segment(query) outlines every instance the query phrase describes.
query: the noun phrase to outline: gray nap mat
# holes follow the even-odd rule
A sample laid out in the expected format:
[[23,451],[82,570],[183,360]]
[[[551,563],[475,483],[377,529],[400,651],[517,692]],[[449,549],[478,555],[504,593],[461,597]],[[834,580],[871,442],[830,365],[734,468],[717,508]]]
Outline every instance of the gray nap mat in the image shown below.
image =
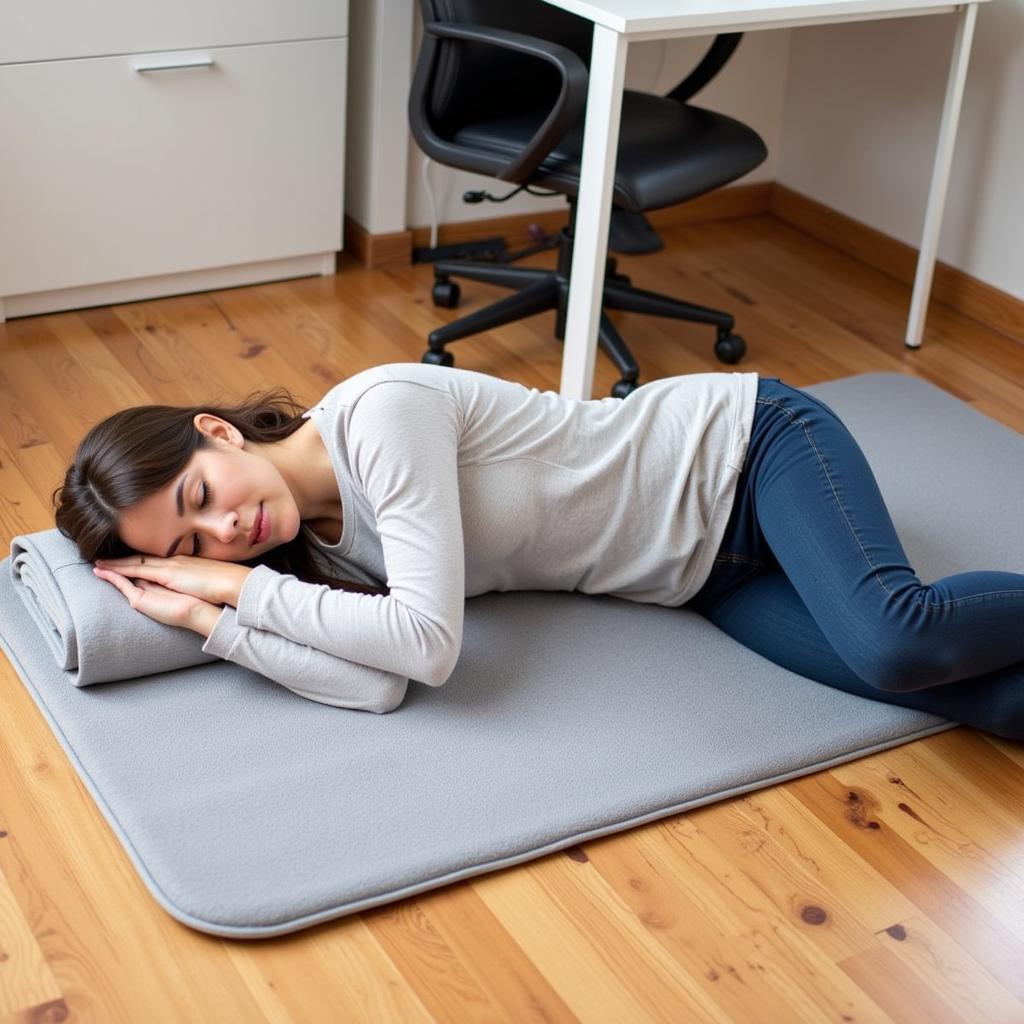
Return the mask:
[[[933,715],[846,694],[781,669],[733,641],[694,612],[567,593],[490,594],[468,600],[463,651],[453,676],[437,690],[412,682],[402,707],[384,716],[315,704],[250,671],[220,660],[87,687],[77,684],[66,641],[42,634],[41,619],[15,591],[9,558],[0,563],[0,642],[156,900],[176,919],[204,932],[243,939],[283,934],[829,766],[954,726]],[[1024,438],[925,382],[897,374],[867,374],[808,388],[841,414],[868,454],[914,566],[925,580],[974,568],[1024,569]],[[7,671],[0,686],[17,685]]]

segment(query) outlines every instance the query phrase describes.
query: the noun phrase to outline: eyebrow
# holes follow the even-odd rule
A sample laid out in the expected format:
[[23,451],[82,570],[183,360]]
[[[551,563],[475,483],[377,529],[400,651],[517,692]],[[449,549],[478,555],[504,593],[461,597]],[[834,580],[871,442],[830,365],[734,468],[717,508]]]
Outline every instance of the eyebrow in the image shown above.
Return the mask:
[[[178,514],[179,518],[184,515],[183,489],[187,474],[183,476],[176,489],[175,495]],[[169,559],[183,538],[183,534],[174,540],[168,549],[164,557]]]

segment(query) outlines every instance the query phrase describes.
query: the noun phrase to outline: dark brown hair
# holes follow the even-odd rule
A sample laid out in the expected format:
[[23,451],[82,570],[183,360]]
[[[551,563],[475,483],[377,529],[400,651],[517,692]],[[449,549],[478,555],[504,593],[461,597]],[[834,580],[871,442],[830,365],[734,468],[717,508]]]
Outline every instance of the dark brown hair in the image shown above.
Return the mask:
[[[75,543],[85,561],[119,557],[135,553],[118,535],[119,514],[168,484],[182,471],[195,451],[210,448],[210,442],[193,424],[198,413],[210,413],[234,425],[246,440],[264,444],[281,441],[302,426],[304,408],[283,386],[269,390],[253,392],[234,406],[214,403],[191,406],[143,405],[122,410],[95,424],[81,440],[62,484],[52,494],[57,529]],[[379,594],[388,590],[330,576],[315,562],[313,549],[301,532],[293,539],[242,565],[262,564],[310,582],[326,584],[332,588]]]

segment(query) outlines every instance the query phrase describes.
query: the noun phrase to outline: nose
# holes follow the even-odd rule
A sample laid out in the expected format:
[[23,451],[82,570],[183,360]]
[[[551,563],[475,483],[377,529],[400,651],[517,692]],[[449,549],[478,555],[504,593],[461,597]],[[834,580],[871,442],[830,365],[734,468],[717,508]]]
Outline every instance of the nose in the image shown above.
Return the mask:
[[208,521],[208,528],[213,537],[221,543],[227,544],[233,541],[237,535],[240,521],[236,511],[228,511],[211,517]]

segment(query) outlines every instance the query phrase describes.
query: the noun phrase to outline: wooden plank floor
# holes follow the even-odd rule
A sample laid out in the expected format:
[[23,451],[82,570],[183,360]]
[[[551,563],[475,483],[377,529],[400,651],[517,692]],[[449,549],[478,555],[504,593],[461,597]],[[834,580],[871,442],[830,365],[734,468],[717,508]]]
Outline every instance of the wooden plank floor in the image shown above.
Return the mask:
[[[0,1022],[526,1021],[987,1022],[1024,1021],[1024,747],[964,727],[755,793],[706,807],[279,939],[231,942],[191,930],[166,914],[146,890],[13,669],[0,658]],[[427,330],[459,313],[432,308],[429,266],[369,272],[343,257],[337,275],[21,319],[0,326],[0,518],[4,551],[15,533],[51,528],[50,497],[81,434],[95,420],[125,405],[235,396],[253,387],[284,384],[309,405],[340,378],[380,362],[420,359]],[[750,351],[741,366],[803,385],[869,371],[896,371],[926,378],[1018,431],[1024,432],[1024,344],[933,305],[923,349],[911,352],[901,343],[909,290],[767,216],[663,231],[666,252],[619,261],[636,284],[734,310]],[[453,346],[458,365],[557,390],[560,354],[550,313]],[[615,314],[648,378],[717,370],[710,329]],[[463,312],[500,292],[465,282]],[[599,356],[595,395],[606,395],[618,374]]]

